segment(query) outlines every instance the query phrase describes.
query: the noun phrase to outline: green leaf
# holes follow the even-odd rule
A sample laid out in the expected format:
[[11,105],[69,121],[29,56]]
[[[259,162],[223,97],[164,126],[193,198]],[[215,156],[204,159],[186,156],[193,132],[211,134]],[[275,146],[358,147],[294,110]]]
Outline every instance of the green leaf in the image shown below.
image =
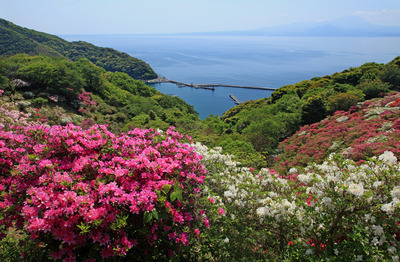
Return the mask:
[[38,160],[36,158],[38,157],[34,154],[29,154],[27,155],[29,159],[29,160],[33,161],[34,160]]
[[181,203],[183,199],[182,196],[182,191],[177,192],[178,196],[177,194],[177,198]]
[[126,226],[127,224],[127,220],[129,216],[129,215],[124,216],[122,215],[118,215],[115,220],[113,224],[112,223],[111,227],[113,230],[120,229]]
[[149,223],[152,219],[153,218],[152,213],[148,212],[145,212],[144,215],[144,221],[145,223]]
[[170,190],[171,186],[168,184],[167,184],[163,186],[162,190],[164,194],[168,194]]
[[157,190],[156,192],[158,200],[160,197],[161,199],[161,192]]
[[176,182],[174,185],[174,191],[182,191],[183,190],[179,182]]
[[159,216],[157,211],[155,209],[152,213],[152,217],[158,220],[159,220]]
[[174,192],[171,193],[170,197],[171,201],[175,201],[178,197],[178,193],[174,191]]
[[[176,198],[177,199],[182,202],[182,196],[183,190],[179,182],[178,182],[174,184],[174,191],[171,195],[171,199],[173,202]],[[172,195],[174,195],[174,200],[172,200]]]
[[86,234],[90,232],[90,225],[86,224],[82,222],[79,226],[78,224],[77,227],[81,230],[80,234]]
[[159,214],[159,217],[166,220],[170,218],[170,215],[164,211],[160,211],[162,212]]

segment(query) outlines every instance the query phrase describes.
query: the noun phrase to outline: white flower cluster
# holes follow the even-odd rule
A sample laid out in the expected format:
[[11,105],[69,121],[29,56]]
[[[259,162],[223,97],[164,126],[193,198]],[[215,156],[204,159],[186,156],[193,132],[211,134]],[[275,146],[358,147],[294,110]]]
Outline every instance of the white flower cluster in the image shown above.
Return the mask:
[[[320,165],[310,165],[301,172],[294,181],[281,177],[272,170],[262,169],[258,174],[247,168],[242,168],[228,155],[223,155],[220,148],[211,149],[199,144],[195,144],[196,151],[205,157],[202,162],[210,174],[203,190],[212,195],[220,196],[222,202],[233,207],[237,219],[247,219],[252,218],[266,229],[275,232],[283,229],[288,239],[292,238],[303,243],[311,239],[321,239],[340,229],[339,224],[343,221],[354,223],[360,228],[365,228],[371,238],[368,242],[372,248],[384,247],[390,242],[393,246],[400,245],[399,241],[394,238],[392,230],[382,220],[381,210],[388,215],[382,219],[392,219],[399,216],[400,196],[400,167],[394,154],[388,151],[371,161],[358,165],[350,160],[344,160],[338,156],[333,154],[328,157],[326,162]],[[298,170],[293,169],[290,173],[296,177]],[[362,261],[362,256],[358,255],[357,260]],[[386,252],[393,252],[394,247]],[[336,256],[341,254],[335,251]],[[346,220],[346,216],[352,218]]]
[[379,225],[373,225],[372,228],[374,236],[371,242],[374,246],[381,245],[383,245],[386,241],[386,237],[384,233],[385,233],[383,227]]
[[396,188],[395,186],[391,192],[391,196],[394,198],[400,199],[400,186],[396,186]]
[[381,206],[381,210],[385,212],[389,215],[391,215],[394,213],[395,209],[399,207],[400,205],[400,186],[397,186],[393,188],[390,193],[392,197],[393,198],[391,202],[384,204]]
[[196,148],[196,152],[203,156],[204,158],[203,160],[203,164],[207,165],[208,167],[212,167],[212,164],[223,164],[227,167],[235,167],[239,163],[233,160],[233,156],[232,155],[222,154],[222,149],[221,147],[217,147],[213,149],[209,149],[207,146],[203,145],[200,143],[190,145]]
[[[239,210],[253,216],[258,220],[258,216],[254,216],[263,199],[268,198],[270,191],[273,196],[281,195],[291,189],[288,185],[287,180],[279,177],[268,169],[264,169],[258,174],[250,172],[250,168],[238,167],[239,163],[233,160],[232,156],[222,154],[222,148],[217,148],[211,149],[199,143],[190,145],[195,147],[197,153],[201,154],[203,157],[202,163],[210,173],[203,189],[208,195],[212,192],[222,198],[224,203],[233,205]],[[278,217],[284,217],[285,212],[293,213],[292,210],[295,206],[293,200],[289,202],[284,202],[283,208],[273,213]],[[282,206],[280,199],[273,199],[275,207]],[[293,203],[291,206],[287,203]]]
[[382,155],[380,155],[378,159],[389,165],[393,165],[397,163],[397,159],[396,156],[392,153],[394,152],[389,151],[385,151]]
[[305,212],[303,208],[298,206],[295,201],[289,201],[286,199],[278,199],[278,201],[275,201],[270,198],[265,199],[262,202],[265,206],[257,208],[256,212],[261,218],[266,217],[273,217],[278,222],[289,219],[292,217],[297,216],[300,221],[303,217]]
[[347,190],[350,194],[355,195],[357,197],[362,197],[364,194],[364,188],[362,184],[361,183],[357,184],[356,183],[352,183],[348,186]]

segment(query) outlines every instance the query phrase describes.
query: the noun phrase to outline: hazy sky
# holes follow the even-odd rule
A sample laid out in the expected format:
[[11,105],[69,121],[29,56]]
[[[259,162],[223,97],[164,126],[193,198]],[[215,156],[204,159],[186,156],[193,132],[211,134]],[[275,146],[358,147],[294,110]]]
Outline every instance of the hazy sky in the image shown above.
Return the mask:
[[21,26],[53,34],[131,34],[154,33],[205,32],[215,31],[257,29],[262,27],[308,21],[324,21],[352,15],[360,16],[366,20],[376,24],[400,26],[400,0],[0,0],[0,17]]

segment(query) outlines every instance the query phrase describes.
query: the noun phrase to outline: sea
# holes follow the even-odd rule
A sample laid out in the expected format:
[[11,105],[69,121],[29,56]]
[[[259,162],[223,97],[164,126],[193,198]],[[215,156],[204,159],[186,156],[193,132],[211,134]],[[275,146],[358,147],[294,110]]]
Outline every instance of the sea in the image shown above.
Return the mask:
[[[181,35],[59,35],[64,39],[70,41],[85,41],[101,47],[110,47],[141,59],[150,65],[158,75],[168,79],[191,84],[217,84],[277,88],[316,77],[320,77],[342,71],[351,67],[358,67],[367,62],[388,63],[400,54],[400,37],[277,37],[255,36]],[[262,98],[269,97],[273,91],[252,89],[225,87],[215,87],[215,90],[198,89],[190,87],[181,87],[170,83],[152,84],[160,92],[181,98],[192,105],[202,120],[210,115],[221,115],[230,108],[237,104],[230,98],[231,94],[241,101],[256,100]]]

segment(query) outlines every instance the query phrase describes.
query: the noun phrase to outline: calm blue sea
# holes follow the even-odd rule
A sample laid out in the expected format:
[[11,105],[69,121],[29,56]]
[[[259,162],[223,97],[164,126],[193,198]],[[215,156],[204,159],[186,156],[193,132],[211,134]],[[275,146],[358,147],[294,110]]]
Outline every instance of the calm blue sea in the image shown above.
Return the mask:
[[[61,37],[69,41],[86,41],[102,47],[110,47],[129,54],[145,61],[160,75],[172,80],[189,83],[200,84],[219,84],[270,87],[278,88],[285,85],[294,83],[314,77],[328,75],[369,62],[387,63],[400,54],[400,38],[396,37],[368,38],[314,37],[250,37],[228,36],[182,36],[160,35],[62,35]],[[211,114],[219,115],[235,105],[229,94],[233,94],[241,101],[253,100],[270,96],[272,91],[219,87],[214,91],[184,87],[178,87],[172,83],[152,85],[165,94],[177,95],[190,104],[199,112],[202,119]]]

